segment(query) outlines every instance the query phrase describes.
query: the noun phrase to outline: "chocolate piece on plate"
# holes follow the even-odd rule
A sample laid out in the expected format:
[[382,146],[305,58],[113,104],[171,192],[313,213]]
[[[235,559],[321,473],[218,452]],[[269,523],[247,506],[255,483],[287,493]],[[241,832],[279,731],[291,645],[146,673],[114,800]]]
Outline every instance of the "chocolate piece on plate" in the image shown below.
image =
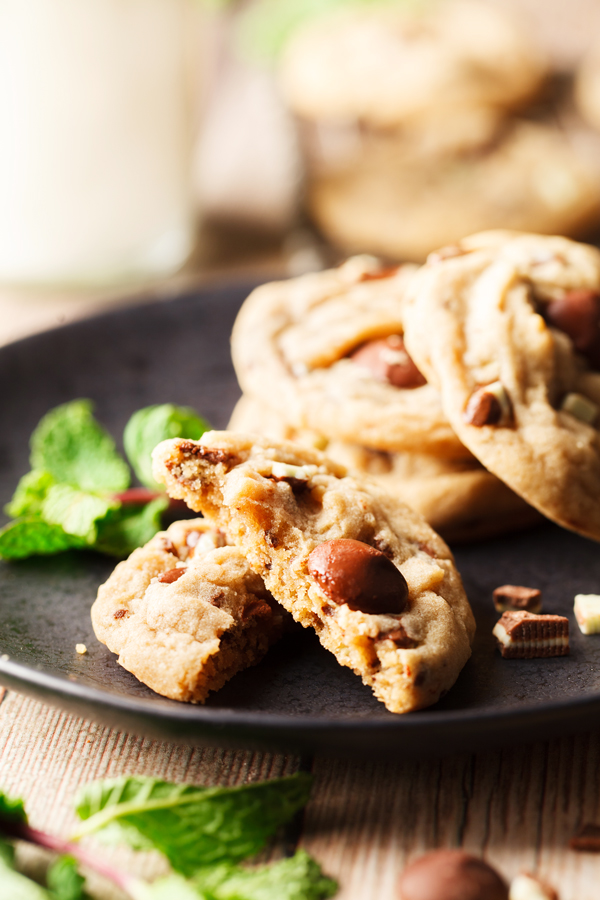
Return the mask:
[[569,841],[569,847],[574,850],[586,852],[600,852],[600,826],[589,823],[582,826],[579,830]]
[[569,642],[568,619],[562,616],[550,615],[536,615],[523,611],[510,611],[504,613],[492,631],[504,658],[526,658],[563,656],[569,654]]
[[508,900],[509,896],[507,885],[495,870],[481,859],[461,850],[438,850],[425,854],[412,863],[404,870],[399,883],[399,900]]
[[558,894],[553,888],[530,873],[521,873],[512,880],[510,885],[509,896],[509,900],[559,900]]
[[536,614],[541,613],[541,591],[538,589],[515,585],[504,585],[497,588],[493,591],[493,601],[497,612],[516,611],[525,611]]
[[574,612],[576,620],[582,633],[586,635],[594,634],[600,632],[600,595],[594,594],[576,594],[574,601]]

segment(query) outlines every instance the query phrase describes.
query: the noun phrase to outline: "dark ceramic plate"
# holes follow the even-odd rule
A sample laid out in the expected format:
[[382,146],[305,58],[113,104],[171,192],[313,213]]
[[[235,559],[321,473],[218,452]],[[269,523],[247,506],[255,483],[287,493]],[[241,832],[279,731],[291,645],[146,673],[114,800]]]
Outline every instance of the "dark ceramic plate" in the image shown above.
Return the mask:
[[[600,591],[600,549],[593,543],[546,523],[533,531],[457,549],[457,558],[479,625],[473,656],[450,693],[435,708],[405,716],[390,715],[351,671],[341,668],[310,632],[300,629],[284,639],[260,665],[237,676],[203,707],[181,704],[156,695],[119,667],[114,656],[94,639],[88,611],[98,586],[111,571],[111,560],[81,552],[0,565],[0,683],[127,731],[196,743],[375,755],[436,754],[519,740],[530,740],[593,726],[600,721],[600,637],[582,637],[572,617],[573,594]],[[239,392],[230,360],[229,335],[237,309],[249,290],[247,285],[217,287],[172,300],[114,312],[21,341],[0,350],[0,502],[8,501],[18,477],[28,469],[28,437],[40,417],[54,405],[78,397],[92,397],[100,420],[117,436],[133,411],[147,404],[172,401],[197,407],[216,427],[224,427]],[[536,586],[543,590],[546,610],[570,616],[572,653],[568,658],[505,662],[495,651],[491,631],[495,619],[490,598],[493,587],[506,582]],[[74,648],[82,641],[89,653],[79,657]]]

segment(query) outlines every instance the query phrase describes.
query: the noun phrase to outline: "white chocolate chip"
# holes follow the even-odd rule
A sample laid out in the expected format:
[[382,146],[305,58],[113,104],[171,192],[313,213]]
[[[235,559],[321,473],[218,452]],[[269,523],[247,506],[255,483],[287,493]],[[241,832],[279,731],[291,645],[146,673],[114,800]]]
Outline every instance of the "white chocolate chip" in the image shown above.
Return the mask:
[[204,533],[200,538],[194,548],[194,555],[209,552],[217,548],[225,546],[225,539],[222,533],[215,530],[211,530]]
[[575,596],[574,605],[574,613],[581,632],[586,635],[600,633],[600,595],[592,594],[579,594]]
[[557,895],[552,889],[545,886],[534,877],[525,873],[521,873],[514,878],[511,883],[509,893],[509,900],[556,900]]
[[276,478],[285,479],[294,479],[304,481],[308,481],[310,477],[317,473],[318,469],[317,465],[312,465],[298,466],[275,461],[271,465],[271,475]]
[[594,425],[598,417],[599,409],[598,405],[581,394],[575,393],[568,393],[564,398],[561,405],[561,410],[567,412],[576,418],[590,425]]
[[77,643],[75,647],[77,653],[81,655],[83,655],[87,653],[87,648],[85,644],[81,643]]

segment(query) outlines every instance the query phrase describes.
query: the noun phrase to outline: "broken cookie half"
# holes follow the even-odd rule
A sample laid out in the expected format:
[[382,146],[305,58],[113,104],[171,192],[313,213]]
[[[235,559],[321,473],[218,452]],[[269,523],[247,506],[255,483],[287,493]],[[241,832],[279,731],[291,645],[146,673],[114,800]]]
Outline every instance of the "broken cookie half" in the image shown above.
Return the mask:
[[154,474],[172,497],[184,499],[192,509],[204,512],[226,532],[274,596],[304,626],[314,628],[324,646],[334,653],[339,663],[354,670],[391,712],[405,712],[433,704],[452,686],[469,656],[475,623],[449,548],[419,515],[367,479],[356,479],[321,453],[289,443],[236,432],[210,432],[198,442],[180,439],[162,442],[154,451]]
[[174,523],[118,565],[106,583],[101,586],[91,611],[93,627],[98,639],[119,655],[119,663],[156,692],[172,699],[203,703],[210,691],[218,690],[236,673],[260,661],[282,632],[284,612],[268,592],[263,582],[235,547],[227,546],[225,535],[205,519],[194,519]]

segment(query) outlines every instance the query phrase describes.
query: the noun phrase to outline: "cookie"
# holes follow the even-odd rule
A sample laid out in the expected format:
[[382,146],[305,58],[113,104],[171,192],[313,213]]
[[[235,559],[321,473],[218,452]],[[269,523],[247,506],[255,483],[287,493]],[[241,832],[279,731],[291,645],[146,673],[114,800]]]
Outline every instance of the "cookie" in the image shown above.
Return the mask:
[[382,450],[425,450],[445,456],[462,458],[470,456],[455,435],[443,413],[437,391],[425,383],[405,351],[402,339],[403,326],[402,299],[416,269],[410,265],[387,271],[372,257],[356,257],[333,269],[259,287],[248,297],[238,316],[232,333],[232,356],[240,384],[245,392],[277,410],[284,420],[335,439],[357,442]]
[[575,98],[577,106],[584,119],[596,129],[600,131],[600,44],[597,42],[586,55],[581,63],[576,77],[575,88]]
[[228,427],[233,430],[251,432],[279,439],[296,441],[302,445],[323,450],[329,458],[343,465],[359,477],[368,476],[378,483],[390,497],[395,497],[415,509],[445,540],[454,543],[486,539],[531,526],[542,520],[540,514],[479,464],[476,459],[453,460],[424,453],[389,453],[346,442],[325,440],[322,435],[306,430],[299,431],[284,423],[278,414],[245,395],[237,404]]
[[394,134],[362,135],[360,150],[351,163],[321,174],[317,171],[309,181],[307,199],[310,214],[321,230],[345,252],[365,251],[384,255],[393,259],[423,261],[430,251],[484,228],[510,229],[577,236],[596,223],[600,215],[600,180],[597,172],[577,151],[567,135],[555,126],[519,119],[498,132],[497,138],[472,153],[423,154],[416,151],[403,137]]
[[318,452],[296,444],[232,432],[210,432],[198,442],[179,439],[163,442],[154,450],[154,475],[173,497],[182,498],[192,508],[209,514],[229,535],[274,596],[303,626],[314,628],[322,644],[334,653],[339,663],[354,670],[391,712],[405,712],[432,704],[451,687],[470,654],[474,620],[449,548],[416,512],[389,497],[377,484],[346,475],[346,470]]
[[95,635],[113,652],[119,654],[118,662],[154,691],[175,700],[203,703],[209,692],[217,690],[239,671],[258,662],[281,634],[284,613],[235,547],[226,545],[223,533],[205,519],[193,519],[175,523],[118,565],[106,583],[101,586],[91,612]]
[[432,256],[413,282],[405,311],[407,345],[418,366],[441,392],[443,408],[459,437],[484,466],[545,515],[564,526],[600,541],[600,418],[600,250],[562,238],[489,231],[467,239]]
[[383,4],[374,7],[343,10],[316,19],[297,31],[285,49],[280,68],[280,83],[283,96],[296,114],[312,119],[357,119],[368,125],[382,128],[403,125],[445,112],[449,119],[470,108],[487,107],[501,111],[521,104],[538,91],[546,73],[546,65],[512,20],[500,9],[469,0],[446,0],[442,3],[420,4],[416,10],[404,4]]

